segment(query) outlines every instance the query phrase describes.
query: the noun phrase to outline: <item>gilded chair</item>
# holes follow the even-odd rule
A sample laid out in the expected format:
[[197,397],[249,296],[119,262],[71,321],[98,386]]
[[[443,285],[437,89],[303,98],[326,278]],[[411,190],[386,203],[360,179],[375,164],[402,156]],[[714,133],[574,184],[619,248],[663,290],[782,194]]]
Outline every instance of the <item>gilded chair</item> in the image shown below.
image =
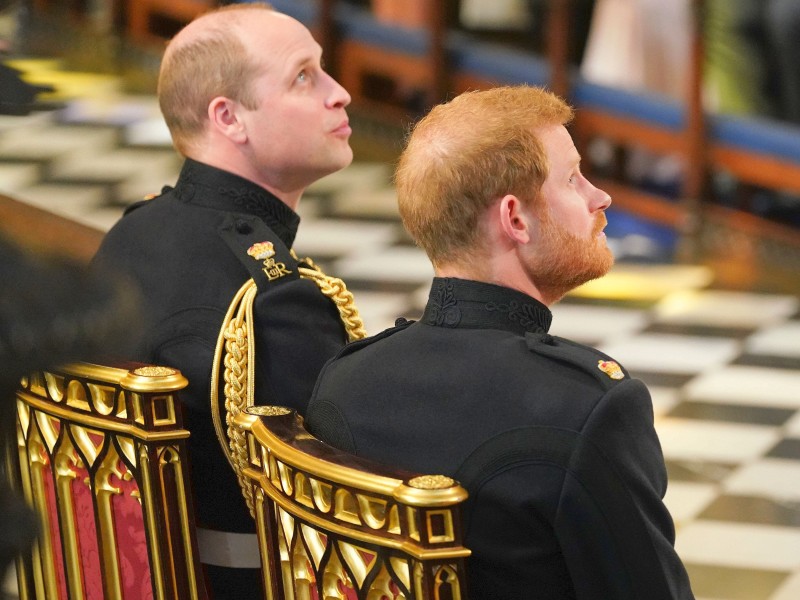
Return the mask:
[[459,506],[467,497],[466,491],[450,478],[442,476],[422,476],[390,468],[338,451],[310,435],[297,413],[284,407],[253,406],[232,417],[246,458],[235,467],[257,525],[266,597],[276,600],[325,599],[360,600],[409,599],[466,600],[465,559],[471,552],[462,545]]
[[23,378],[17,390],[16,447],[8,450],[6,468],[15,486],[21,490],[41,521],[41,533],[30,555],[18,559],[17,569],[20,599],[147,598],[185,600],[205,597],[193,528],[194,516],[190,497],[185,441],[190,433],[183,428],[177,392],[188,384],[185,378],[175,369],[141,365],[119,368],[82,363],[76,363],[50,370],[34,372]]

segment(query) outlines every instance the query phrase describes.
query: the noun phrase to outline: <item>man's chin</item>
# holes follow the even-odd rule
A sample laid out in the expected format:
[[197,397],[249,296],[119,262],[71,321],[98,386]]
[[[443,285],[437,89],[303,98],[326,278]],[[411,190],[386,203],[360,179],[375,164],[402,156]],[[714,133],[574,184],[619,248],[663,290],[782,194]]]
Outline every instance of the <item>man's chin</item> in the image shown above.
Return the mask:
[[604,243],[604,247],[602,250],[597,262],[597,275],[591,279],[598,279],[608,274],[615,263],[615,257],[609,248]]
[[352,149],[348,144],[345,151],[343,150],[339,159],[339,165],[336,169],[336,171],[340,170],[348,166],[352,163],[354,158],[354,154]]
[[320,169],[318,179],[337,172],[349,166],[353,161],[353,154],[348,145],[349,152],[341,152],[338,156],[332,157],[324,169]]
[[596,252],[592,253],[591,257],[588,257],[580,276],[576,277],[581,281],[578,285],[594,280],[602,278],[609,273],[614,264],[615,260],[614,256],[610,249],[604,245],[602,249],[600,249]]

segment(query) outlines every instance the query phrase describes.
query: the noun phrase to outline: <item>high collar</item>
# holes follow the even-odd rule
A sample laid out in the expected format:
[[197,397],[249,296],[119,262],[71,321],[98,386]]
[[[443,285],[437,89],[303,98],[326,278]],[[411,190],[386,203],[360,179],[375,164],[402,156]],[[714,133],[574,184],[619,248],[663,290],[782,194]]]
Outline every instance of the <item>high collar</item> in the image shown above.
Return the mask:
[[509,288],[482,282],[452,278],[438,278],[434,278],[428,301],[421,321],[429,325],[454,328],[502,329],[523,335],[527,332],[547,333],[552,322],[552,313],[546,306],[537,300],[523,293]]
[[238,175],[186,158],[175,188],[175,194],[180,201],[223,211],[251,214],[260,217],[283,242],[288,248],[292,247],[301,218],[284,203],[264,188]]

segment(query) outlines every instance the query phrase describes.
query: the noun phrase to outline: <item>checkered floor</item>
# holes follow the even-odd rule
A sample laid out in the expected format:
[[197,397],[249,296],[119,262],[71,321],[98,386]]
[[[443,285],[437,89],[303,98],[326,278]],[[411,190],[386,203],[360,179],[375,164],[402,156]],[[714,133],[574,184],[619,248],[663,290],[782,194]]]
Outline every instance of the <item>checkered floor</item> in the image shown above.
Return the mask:
[[[714,290],[712,273],[700,267],[630,263],[623,260],[607,278],[579,289],[554,308],[554,333],[596,346],[615,357],[649,385],[671,480],[666,500],[677,524],[677,547],[688,568],[698,600],[794,600],[800,597],[800,300],[796,296]],[[20,117],[0,117],[0,192],[105,230],[115,222],[126,204],[173,181],[181,163],[172,151],[153,98],[122,96],[109,79],[86,76],[77,83],[68,79],[61,87],[75,86],[84,92],[72,94],[63,109]],[[402,315],[413,317],[421,314],[432,272],[425,256],[410,243],[397,221],[389,164],[359,163],[321,181],[308,191],[301,205],[302,224],[295,248],[313,257],[331,273],[343,277],[354,292],[369,332],[376,333]],[[624,240],[610,240],[620,249]]]

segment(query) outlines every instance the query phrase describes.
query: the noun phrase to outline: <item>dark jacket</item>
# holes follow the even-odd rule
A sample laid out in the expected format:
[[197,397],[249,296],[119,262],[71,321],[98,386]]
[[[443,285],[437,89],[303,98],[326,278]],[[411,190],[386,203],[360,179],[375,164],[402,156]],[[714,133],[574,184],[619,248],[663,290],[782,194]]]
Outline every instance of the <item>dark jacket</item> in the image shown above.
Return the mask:
[[465,544],[474,552],[468,566],[471,599],[533,599],[654,600],[692,597],[686,572],[674,550],[674,524],[662,501],[667,485],[666,469],[653,424],[652,402],[646,387],[600,351],[548,334],[552,314],[543,304],[517,291],[484,283],[454,279],[435,279],[422,320],[350,345],[323,369],[308,411],[307,422],[314,435],[351,452],[418,472],[449,475],[463,483],[470,495],[465,513]]
[[[335,305],[321,293],[315,282],[298,278],[295,260],[288,255],[299,224],[299,216],[263,188],[233,174],[187,159],[175,188],[167,188],[159,197],[134,205],[106,236],[94,261],[103,267],[128,273],[142,288],[148,322],[143,328],[143,342],[134,358],[180,369],[190,382],[182,398],[189,437],[192,480],[199,525],[220,531],[249,532],[256,531],[235,478],[215,435],[210,412],[210,383],[213,354],[223,318],[236,292],[252,276],[260,287],[254,303],[256,334],[256,399],[259,404],[278,403],[304,412],[320,368],[345,344],[346,336]],[[251,245],[268,240],[283,250],[290,275],[270,284],[261,273],[261,263],[246,252]]]

